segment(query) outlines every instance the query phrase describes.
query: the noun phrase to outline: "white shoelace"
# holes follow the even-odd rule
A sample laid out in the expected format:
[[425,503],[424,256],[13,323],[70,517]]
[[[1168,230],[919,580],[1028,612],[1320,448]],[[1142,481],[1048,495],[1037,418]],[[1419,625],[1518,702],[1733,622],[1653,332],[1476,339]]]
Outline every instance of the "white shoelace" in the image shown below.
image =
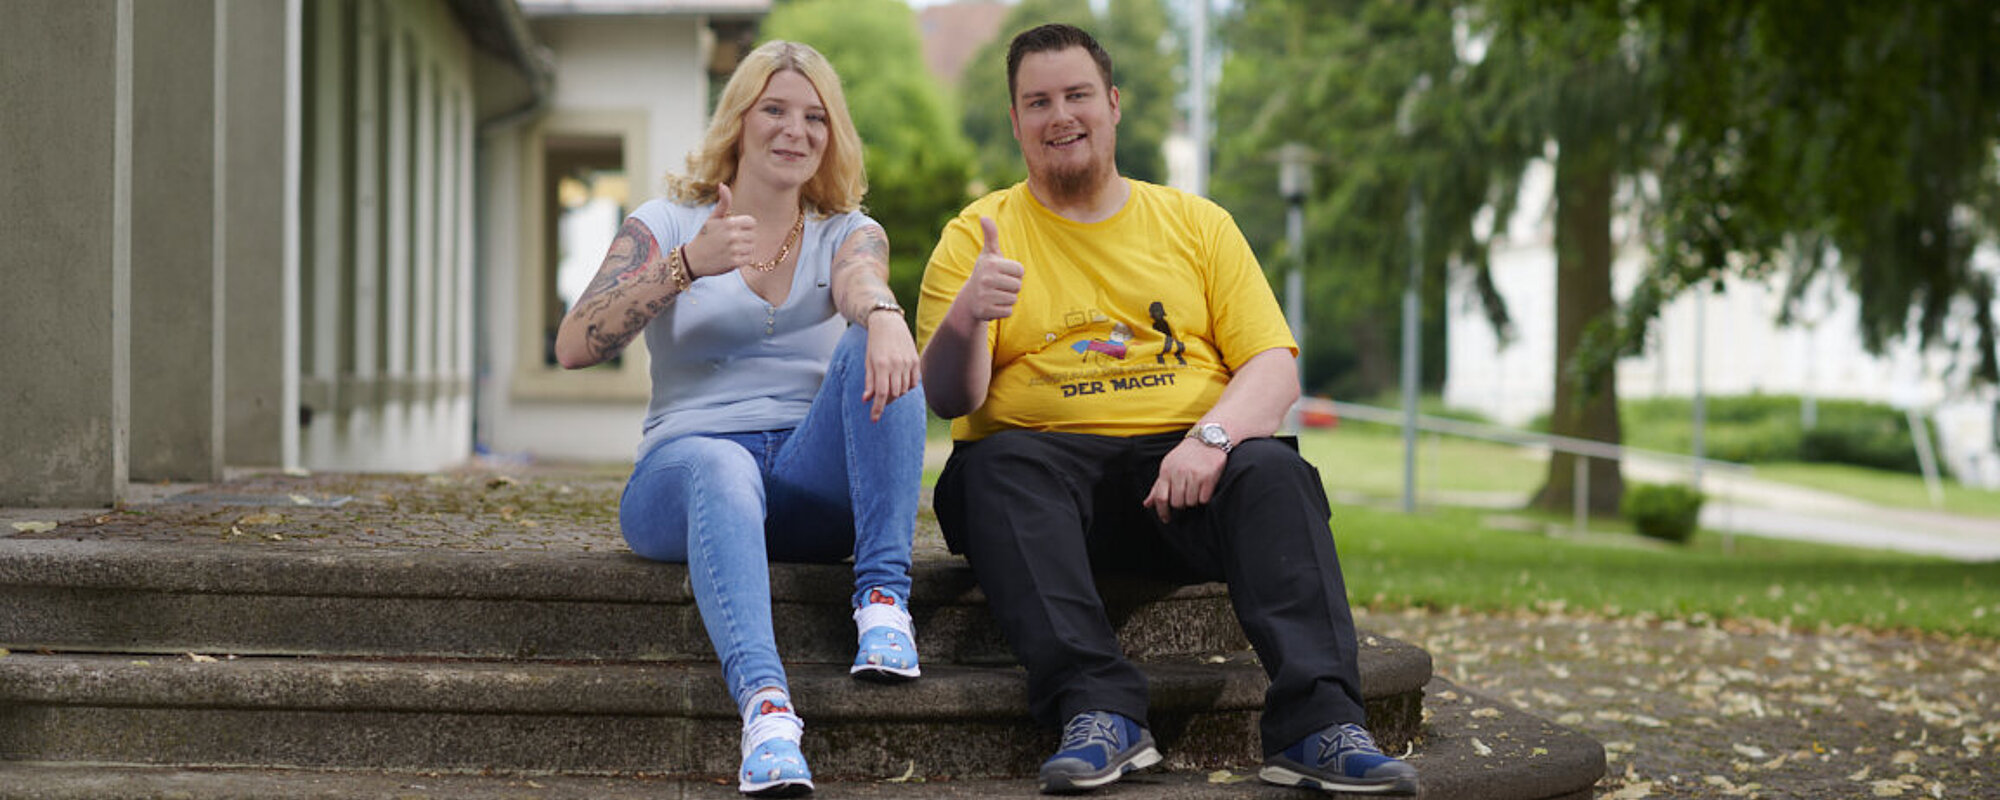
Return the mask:
[[853,614],[858,634],[877,627],[888,627],[902,634],[909,639],[914,639],[911,615],[899,605],[891,605],[879,603],[864,603],[861,607],[856,609]]
[[802,740],[803,721],[790,708],[790,699],[775,693],[760,693],[751,699],[749,708],[754,709],[765,699],[782,700],[786,710],[762,714],[752,714],[744,724],[740,745],[742,757],[746,759],[757,746],[773,739],[784,739],[796,744]]

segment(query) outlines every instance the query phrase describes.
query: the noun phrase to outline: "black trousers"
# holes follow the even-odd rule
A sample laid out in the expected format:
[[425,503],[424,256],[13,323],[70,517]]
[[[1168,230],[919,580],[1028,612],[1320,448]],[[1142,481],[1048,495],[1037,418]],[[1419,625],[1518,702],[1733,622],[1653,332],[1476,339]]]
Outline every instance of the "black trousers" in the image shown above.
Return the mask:
[[1167,524],[1142,505],[1165,455],[1182,440],[1178,432],[1132,438],[1009,430],[974,442],[957,442],[936,487],[935,508],[951,551],[966,555],[1012,648],[1028,672],[1031,713],[1044,725],[1056,726],[1083,710],[1110,710],[1146,723],[1148,700],[1146,677],[1123,653],[1096,588],[1093,571],[1130,571],[1184,583],[1225,581],[1237,617],[1271,679],[1260,728],[1267,756],[1332,723],[1365,721],[1358,676],[1356,635],[1329,523],[1330,509],[1316,469],[1287,440],[1246,440],[1232,452],[1209,505],[1177,512]]

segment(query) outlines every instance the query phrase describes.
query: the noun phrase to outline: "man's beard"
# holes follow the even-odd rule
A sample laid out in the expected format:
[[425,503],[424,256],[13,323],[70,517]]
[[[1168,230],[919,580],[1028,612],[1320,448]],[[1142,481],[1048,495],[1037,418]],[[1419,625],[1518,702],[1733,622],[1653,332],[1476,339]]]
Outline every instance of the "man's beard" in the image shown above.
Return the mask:
[[1052,196],[1050,200],[1061,203],[1088,200],[1109,177],[1110,167],[1108,160],[1094,159],[1085,164],[1074,167],[1063,166],[1053,167],[1047,172],[1045,185]]

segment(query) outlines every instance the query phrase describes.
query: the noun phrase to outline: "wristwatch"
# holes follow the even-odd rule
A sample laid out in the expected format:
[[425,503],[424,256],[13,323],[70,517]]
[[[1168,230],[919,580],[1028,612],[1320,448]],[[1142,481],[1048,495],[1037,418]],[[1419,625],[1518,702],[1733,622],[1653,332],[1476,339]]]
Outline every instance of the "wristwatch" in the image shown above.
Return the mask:
[[1225,428],[1217,423],[1204,423],[1194,427],[1186,434],[1186,438],[1195,439],[1206,445],[1219,449],[1228,454],[1233,449],[1234,444]]
[[905,311],[899,304],[889,301],[877,300],[860,318],[864,321],[875,313],[881,311],[889,311],[901,316]]

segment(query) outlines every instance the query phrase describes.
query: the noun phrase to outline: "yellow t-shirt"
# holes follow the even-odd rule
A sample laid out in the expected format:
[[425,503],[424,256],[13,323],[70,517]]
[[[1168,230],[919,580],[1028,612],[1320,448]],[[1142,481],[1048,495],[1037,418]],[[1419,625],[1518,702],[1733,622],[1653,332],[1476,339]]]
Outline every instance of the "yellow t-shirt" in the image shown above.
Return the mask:
[[994,373],[985,402],[976,411],[953,422],[953,438],[972,441],[1009,428],[1125,436],[1186,430],[1218,400],[1235,367],[1267,349],[1298,350],[1256,257],[1226,210],[1201,197],[1139,181],[1130,181],[1131,193],[1125,206],[1108,220],[1087,224],[1068,221],[1041,205],[1024,182],[976,200],[947,225],[925,271],[917,318],[918,346],[927,344],[972,269],[984,241],[980,217],[996,220],[1001,254],[1024,265],[1023,287],[1011,316],[988,323]]

